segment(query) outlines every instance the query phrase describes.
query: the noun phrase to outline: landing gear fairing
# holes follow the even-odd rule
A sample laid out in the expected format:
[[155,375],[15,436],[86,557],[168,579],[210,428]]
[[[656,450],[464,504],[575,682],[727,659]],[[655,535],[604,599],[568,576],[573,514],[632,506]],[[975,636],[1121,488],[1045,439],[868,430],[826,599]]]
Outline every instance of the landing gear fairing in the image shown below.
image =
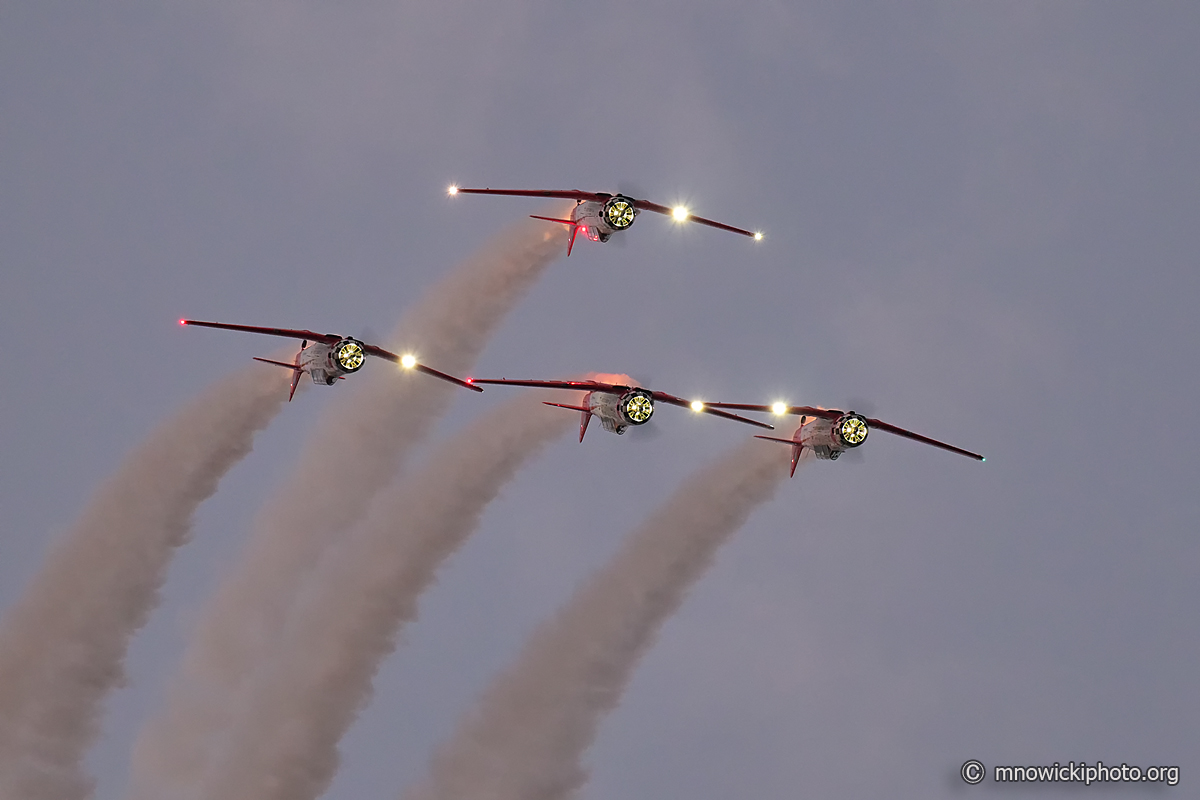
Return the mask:
[[258,327],[181,319],[180,324],[248,332],[301,340],[301,348],[291,364],[254,356],[255,360],[292,370],[289,399],[293,397],[302,374],[309,373],[315,384],[332,385],[338,380],[361,369],[368,355],[394,362],[406,369],[412,369],[477,392],[484,391],[470,383],[417,362],[412,355],[400,356],[374,345],[349,337],[304,330]]
[[791,439],[762,436],[756,437],[793,446],[791,471],[793,476],[799,459],[806,452],[810,452],[819,460],[836,460],[846,451],[861,446],[866,440],[870,431],[876,429],[962,455],[983,462],[983,456],[873,418],[869,418],[854,412],[803,406],[737,404],[729,403],[709,403],[710,407],[769,413],[777,415],[800,415],[800,425]]
[[567,252],[569,256],[577,234],[581,233],[591,241],[607,242],[613,234],[622,232],[631,227],[640,211],[650,211],[672,217],[677,222],[693,222],[749,237],[757,241],[762,239],[763,234],[742,229],[694,215],[686,207],[678,206],[673,208],[623,195],[572,190],[518,190],[472,189],[451,186],[448,194],[482,194],[565,199],[576,200],[576,205],[568,219],[529,215],[534,218],[567,225],[572,227]]
[[657,402],[688,408],[700,413],[705,413],[759,427],[774,430],[769,424],[713,408],[699,401],[692,401],[672,395],[639,387],[592,381],[556,381],[489,379],[472,379],[473,384],[492,384],[582,391],[586,393],[578,406],[548,402],[544,404],[581,412],[579,438],[582,443],[590,419],[594,416],[599,419],[604,429],[615,434],[623,434],[631,426],[638,426],[649,422]]

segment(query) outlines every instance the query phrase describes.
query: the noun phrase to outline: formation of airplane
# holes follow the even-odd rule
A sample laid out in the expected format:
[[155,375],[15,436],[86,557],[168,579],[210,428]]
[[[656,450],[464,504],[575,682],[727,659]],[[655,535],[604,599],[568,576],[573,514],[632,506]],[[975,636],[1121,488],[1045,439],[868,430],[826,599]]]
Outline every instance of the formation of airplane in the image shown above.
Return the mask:
[[643,425],[651,420],[656,402],[688,408],[699,413],[705,413],[759,427],[772,430],[775,426],[715,408],[700,401],[694,401],[640,387],[600,382],[592,380],[578,381],[558,381],[491,379],[471,379],[473,384],[490,384],[581,391],[586,392],[578,405],[543,402],[548,405],[581,412],[579,441],[582,442],[591,418],[596,416],[605,430],[620,435],[631,426]]
[[581,233],[590,241],[607,242],[613,234],[622,232],[630,228],[641,211],[649,211],[669,216],[677,222],[692,222],[746,236],[757,241],[763,239],[763,233],[746,230],[694,215],[684,206],[669,207],[619,194],[573,190],[512,190],[463,188],[451,185],[449,195],[476,194],[550,198],[575,200],[576,204],[568,219],[529,215],[534,218],[571,226],[567,252],[569,258],[577,233]]
[[544,402],[548,405],[580,412],[579,441],[582,442],[591,419],[596,416],[605,430],[620,435],[630,427],[649,423],[658,401],[769,430],[775,426],[731,412],[740,411],[800,416],[800,425],[790,439],[761,435],[755,437],[792,446],[791,475],[806,452],[821,460],[836,460],[845,452],[861,446],[873,428],[985,462],[981,455],[852,411],[803,406],[702,402],[637,386],[590,380],[575,381],[458,378],[420,363],[411,355],[399,355],[350,337],[298,329],[271,328],[181,319],[180,324],[263,334],[301,340],[301,347],[291,364],[254,356],[255,360],[292,370],[289,400],[294,396],[301,374],[309,373],[314,383],[330,385],[362,368],[367,356],[378,357],[477,392],[483,391],[480,385],[503,385],[585,392],[578,405]]
[[781,403],[766,405],[723,403],[709,403],[709,407],[768,413],[779,415],[800,415],[800,424],[790,440],[762,435],[755,438],[792,445],[791,473],[793,477],[798,462],[805,452],[810,452],[819,460],[836,460],[845,452],[863,445],[871,429],[876,429],[962,455],[982,462],[986,460],[984,456],[922,435],[874,418],[869,418],[855,412],[804,406],[791,406]]
[[[776,403],[769,405],[701,402],[637,386],[590,380],[562,381],[458,378],[420,363],[411,354],[399,355],[350,337],[307,330],[260,327],[181,319],[180,324],[263,334],[301,340],[301,347],[291,364],[255,356],[256,360],[291,370],[289,402],[294,395],[301,376],[307,372],[315,383],[329,385],[361,369],[368,355],[381,358],[479,393],[482,385],[504,385],[583,392],[578,405],[548,402],[544,404],[580,412],[579,441],[583,440],[591,418],[597,417],[604,429],[618,435],[650,421],[657,403],[664,403],[774,431],[773,425],[732,412],[737,411],[799,416],[800,424],[790,439],[764,435],[755,437],[792,447],[791,474],[807,453],[820,460],[837,460],[843,453],[862,446],[873,428],[983,462],[984,456],[852,411]],[[449,194],[479,194],[568,199],[576,201],[568,219],[531,215],[531,217],[572,227],[567,250],[568,257],[579,232],[592,241],[604,242],[631,227],[640,211],[649,211],[761,240],[763,235],[694,215],[682,205],[673,208],[619,194],[573,190],[511,190],[450,187]]]
[[404,368],[418,371],[477,392],[484,391],[468,382],[419,363],[413,355],[397,355],[377,346],[349,337],[303,330],[249,326],[181,319],[179,324],[262,334],[301,340],[301,347],[291,364],[253,356],[255,360],[292,370],[289,400],[293,397],[302,374],[308,372],[315,384],[332,385],[338,380],[361,369],[368,355],[394,362]]

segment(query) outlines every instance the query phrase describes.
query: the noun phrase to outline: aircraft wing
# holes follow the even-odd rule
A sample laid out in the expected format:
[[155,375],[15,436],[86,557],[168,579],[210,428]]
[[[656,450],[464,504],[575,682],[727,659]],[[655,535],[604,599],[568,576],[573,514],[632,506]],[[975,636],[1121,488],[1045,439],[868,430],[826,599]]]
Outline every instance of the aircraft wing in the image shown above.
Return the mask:
[[870,428],[886,431],[893,434],[962,455],[980,461],[985,461],[985,457],[981,455],[924,436],[876,419],[867,418],[867,423]]
[[[611,193],[595,192],[586,192],[578,190],[536,190],[476,189],[451,187],[450,194],[482,194],[569,199],[580,201],[590,201],[603,202],[615,196]],[[757,239],[762,238],[760,234],[694,215],[689,214],[686,220]],[[636,209],[650,211],[673,217],[674,212],[672,208],[648,201],[629,198]]]
[[[474,379],[473,383],[514,385],[523,387],[561,389],[584,391],[596,391],[613,394],[622,394],[636,387],[589,381],[551,381],[496,379]],[[706,404],[699,411],[771,430],[775,429],[771,425],[713,408]],[[650,392],[653,399],[668,404],[692,409],[692,401],[666,393],[646,390]]]
[[[805,406],[790,406],[782,414],[787,415],[803,415],[834,420],[846,413],[836,409],[827,409]],[[770,405],[719,403],[714,402],[706,405],[718,408],[776,414],[774,407]]]
[[539,197],[603,202],[610,198],[612,194],[602,193],[586,192],[578,190],[532,190],[476,189],[453,187],[450,194],[482,194],[531,197]]
[[611,384],[594,381],[551,381],[529,380],[499,379],[473,379],[472,382],[478,384],[488,384],[509,385],[536,388],[544,388],[587,391],[596,391],[614,394],[620,394],[634,387]]
[[[737,421],[770,430],[775,430],[772,425],[714,408],[707,404],[702,402],[699,412]],[[695,410],[692,401],[661,392],[652,391],[651,393],[654,399],[668,404]]]
[[[441,372],[418,362],[413,361],[411,367],[406,367],[477,392],[483,392],[482,388],[475,386],[474,382],[460,379],[451,375]],[[390,361],[405,367],[402,357],[374,345],[364,343],[363,348],[366,354]]]
[[[876,429],[936,447],[981,461],[985,460],[984,456],[921,435],[877,419],[867,418],[867,423],[870,429]],[[784,413],[788,415],[802,415],[820,417],[834,421],[845,412],[835,409],[824,409],[806,406],[788,406]],[[710,403],[713,407],[767,413],[776,413],[771,405],[736,404],[724,403]]]
[[181,319],[180,324],[255,333],[316,342],[332,345],[344,337],[332,334],[323,334],[308,330],[289,329],[249,326]]
[[[761,238],[759,234],[698,216],[689,213],[686,219],[688,221],[743,235],[753,238]],[[640,210],[651,211],[669,216],[674,216],[674,209],[662,205],[642,200],[633,200],[634,207]]]

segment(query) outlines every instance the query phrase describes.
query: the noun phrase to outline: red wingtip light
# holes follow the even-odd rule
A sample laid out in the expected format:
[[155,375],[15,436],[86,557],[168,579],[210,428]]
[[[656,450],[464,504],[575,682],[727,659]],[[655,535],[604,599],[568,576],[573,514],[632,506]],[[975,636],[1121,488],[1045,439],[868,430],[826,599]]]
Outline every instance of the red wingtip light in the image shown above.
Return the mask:
[[181,318],[179,321],[179,324],[182,325],[187,325],[186,320]]

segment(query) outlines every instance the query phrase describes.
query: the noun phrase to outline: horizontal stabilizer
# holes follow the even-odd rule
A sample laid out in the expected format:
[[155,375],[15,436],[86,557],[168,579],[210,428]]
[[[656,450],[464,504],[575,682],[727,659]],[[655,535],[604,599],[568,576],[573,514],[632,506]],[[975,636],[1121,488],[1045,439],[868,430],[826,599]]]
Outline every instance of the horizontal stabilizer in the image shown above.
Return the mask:
[[573,220],[547,217],[536,215],[530,215],[531,218],[548,221],[560,223],[568,225],[577,225]]
[[253,359],[261,362],[283,367],[296,372],[303,372],[304,369],[295,365],[263,358],[253,357]]
[[755,435],[755,438],[797,446],[801,446],[801,442],[789,439],[759,435]]
[[794,477],[795,472],[800,459],[803,453],[803,443],[794,439],[785,439],[760,435],[756,435],[756,438],[792,445],[793,447],[791,462],[790,476]]
[[590,409],[584,407],[543,401],[543,404],[572,410],[590,413]]

